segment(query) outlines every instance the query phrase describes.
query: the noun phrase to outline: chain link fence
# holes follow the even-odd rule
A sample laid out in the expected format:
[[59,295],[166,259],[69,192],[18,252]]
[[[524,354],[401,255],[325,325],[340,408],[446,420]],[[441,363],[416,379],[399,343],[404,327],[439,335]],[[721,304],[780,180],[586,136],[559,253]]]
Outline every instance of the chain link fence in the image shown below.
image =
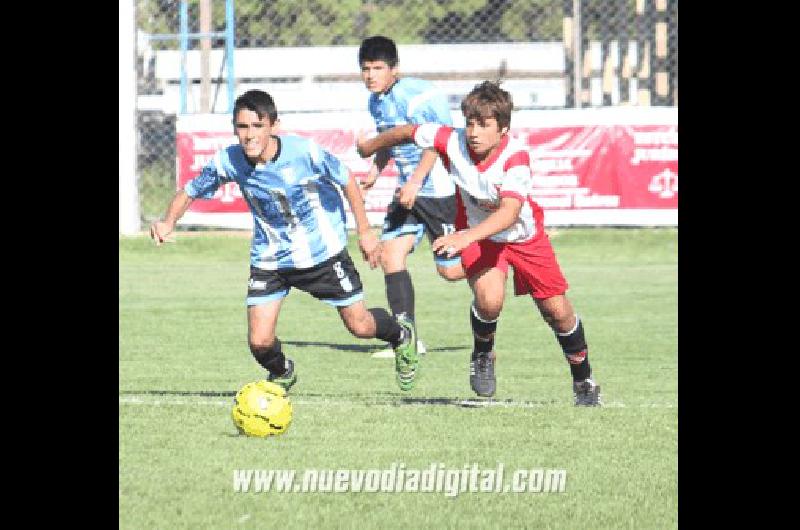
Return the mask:
[[[458,109],[461,96],[482,79],[500,79],[513,95],[516,108],[579,108],[624,105],[678,106],[678,63],[677,0],[194,0],[136,0],[137,56],[137,147],[141,221],[146,225],[160,216],[175,190],[176,155],[175,124],[179,111],[228,113],[231,96],[251,88],[262,88],[275,96],[280,112],[338,109],[365,110],[367,93],[360,83],[356,52],[362,39],[379,33],[399,43],[401,73],[430,79],[448,93],[453,109]],[[233,12],[234,87],[229,93],[227,81],[226,6]],[[181,25],[191,38],[180,40]]]

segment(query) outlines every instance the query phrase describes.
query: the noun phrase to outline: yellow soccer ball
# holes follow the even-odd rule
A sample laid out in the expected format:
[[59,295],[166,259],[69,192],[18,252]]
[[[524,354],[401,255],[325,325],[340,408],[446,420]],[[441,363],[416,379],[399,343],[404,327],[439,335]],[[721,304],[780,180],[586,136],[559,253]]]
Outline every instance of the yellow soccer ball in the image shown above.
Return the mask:
[[274,436],[286,432],[292,420],[292,405],[282,387],[265,379],[245,384],[236,394],[232,411],[232,419],[239,432],[248,436],[263,437]]

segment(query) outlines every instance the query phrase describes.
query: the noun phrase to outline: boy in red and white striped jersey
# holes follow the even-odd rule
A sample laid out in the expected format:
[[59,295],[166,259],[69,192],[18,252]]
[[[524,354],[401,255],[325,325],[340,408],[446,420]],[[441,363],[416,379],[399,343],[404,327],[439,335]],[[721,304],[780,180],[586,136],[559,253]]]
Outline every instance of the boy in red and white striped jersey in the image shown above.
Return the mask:
[[362,157],[370,156],[378,150],[409,141],[438,152],[456,185],[458,206],[456,232],[439,237],[432,243],[433,251],[449,257],[459,254],[474,296],[470,314],[474,343],[470,366],[470,383],[476,394],[487,397],[494,395],[496,387],[494,368],[496,353],[493,347],[497,323],[503,306],[508,266],[513,266],[515,295],[530,294],[544,319],[553,330],[569,364],[573,379],[573,389],[576,406],[601,406],[600,386],[593,380],[582,323],[565,294],[568,284],[561,271],[548,237],[543,228],[543,211],[531,196],[532,180],[527,146],[508,135],[513,104],[510,94],[495,83],[485,81],[474,88],[462,101],[461,108],[467,127],[459,129],[432,123],[401,125],[388,130],[371,139],[359,138],[357,148]]

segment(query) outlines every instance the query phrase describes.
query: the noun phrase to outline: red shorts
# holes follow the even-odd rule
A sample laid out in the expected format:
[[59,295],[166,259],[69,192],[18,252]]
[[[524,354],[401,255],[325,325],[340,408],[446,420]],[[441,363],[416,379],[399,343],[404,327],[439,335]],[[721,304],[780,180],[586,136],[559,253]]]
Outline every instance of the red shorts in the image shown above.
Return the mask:
[[544,299],[565,293],[568,288],[568,284],[561,271],[547,234],[544,233],[539,237],[523,243],[499,243],[487,239],[472,244],[461,251],[461,262],[469,278],[486,269],[494,267],[507,274],[509,263],[514,269],[514,295],[530,294],[533,298]]

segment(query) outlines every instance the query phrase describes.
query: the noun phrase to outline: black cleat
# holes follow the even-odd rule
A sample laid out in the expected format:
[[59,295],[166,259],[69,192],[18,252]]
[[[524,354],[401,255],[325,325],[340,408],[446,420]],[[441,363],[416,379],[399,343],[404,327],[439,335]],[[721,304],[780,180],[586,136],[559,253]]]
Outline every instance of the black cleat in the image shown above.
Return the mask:
[[600,387],[590,378],[580,382],[577,381],[573,382],[573,389],[575,401],[575,406],[602,406]]
[[268,381],[278,384],[288,392],[291,387],[297,382],[297,376],[294,367],[294,362],[287,357],[285,360],[285,365],[286,369],[285,373],[281,375],[277,375],[270,373],[267,378]]
[[478,353],[473,351],[470,364],[470,383],[473,390],[478,395],[482,397],[490,397],[494,395],[496,388],[496,382],[494,370],[494,364],[496,356],[494,351],[487,353]]

